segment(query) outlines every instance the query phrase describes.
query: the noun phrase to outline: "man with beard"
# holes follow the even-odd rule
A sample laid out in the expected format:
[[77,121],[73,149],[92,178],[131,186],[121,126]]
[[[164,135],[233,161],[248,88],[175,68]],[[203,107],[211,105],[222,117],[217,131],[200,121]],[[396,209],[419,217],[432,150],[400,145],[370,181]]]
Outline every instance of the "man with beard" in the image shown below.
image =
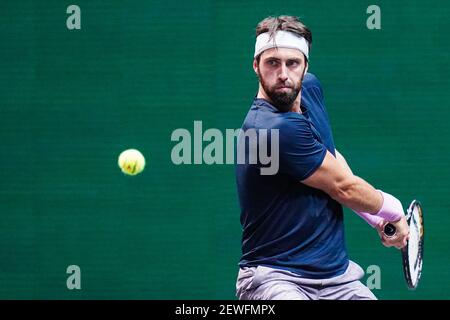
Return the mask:
[[[345,244],[342,205],[352,209],[378,231],[384,246],[405,247],[409,232],[401,202],[393,196],[375,188],[362,179],[354,175],[341,154],[336,150],[325,106],[321,85],[315,76],[307,72],[312,34],[296,17],[288,16],[265,18],[256,28],[256,40],[253,67],[259,79],[259,90],[245,119],[242,130],[278,130],[278,140],[270,139],[266,143],[278,143],[279,171],[273,175],[260,174],[261,162],[254,164],[245,163],[236,165],[237,186],[241,209],[242,239],[242,253],[236,287],[236,296],[241,299],[376,299],[370,290],[359,281],[364,275],[361,267],[349,260]],[[390,221],[398,229],[394,237],[388,237],[382,232],[384,225]],[[247,160],[252,148],[243,148]]]

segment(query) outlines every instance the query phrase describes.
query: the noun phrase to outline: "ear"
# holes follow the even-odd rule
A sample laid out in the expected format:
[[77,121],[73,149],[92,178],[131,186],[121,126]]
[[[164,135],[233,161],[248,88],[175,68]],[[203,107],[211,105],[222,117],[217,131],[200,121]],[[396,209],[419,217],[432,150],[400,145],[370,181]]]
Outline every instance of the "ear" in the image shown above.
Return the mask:
[[304,75],[305,77],[306,72],[307,73],[309,65],[308,61],[306,61],[306,65],[304,73],[303,77]]
[[253,62],[253,68],[255,73],[258,74],[258,64],[256,59],[254,59]]

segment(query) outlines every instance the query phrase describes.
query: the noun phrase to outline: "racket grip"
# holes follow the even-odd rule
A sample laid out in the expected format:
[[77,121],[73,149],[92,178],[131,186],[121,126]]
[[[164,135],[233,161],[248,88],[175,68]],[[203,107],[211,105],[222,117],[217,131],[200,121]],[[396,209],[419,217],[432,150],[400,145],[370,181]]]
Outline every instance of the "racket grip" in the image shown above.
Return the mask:
[[384,227],[384,232],[386,236],[390,237],[394,236],[396,232],[396,228],[393,224],[389,223],[387,223]]

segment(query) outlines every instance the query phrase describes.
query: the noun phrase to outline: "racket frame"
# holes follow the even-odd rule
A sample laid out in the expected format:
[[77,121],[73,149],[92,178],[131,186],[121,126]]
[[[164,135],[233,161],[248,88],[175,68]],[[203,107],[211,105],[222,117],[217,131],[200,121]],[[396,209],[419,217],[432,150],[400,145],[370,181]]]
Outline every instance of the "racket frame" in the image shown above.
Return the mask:
[[414,290],[417,288],[422,272],[422,267],[424,251],[424,225],[423,212],[422,207],[420,202],[416,200],[413,200],[408,208],[406,218],[409,227],[412,218],[413,220],[413,212],[416,206],[418,211],[421,222],[421,230],[419,230],[419,234],[418,253],[417,260],[416,264],[419,264],[418,274],[415,283],[413,283],[413,279],[411,277],[411,272],[410,268],[408,252],[409,240],[407,240],[407,245],[401,249],[402,254],[403,270],[405,278],[407,285],[410,290]]

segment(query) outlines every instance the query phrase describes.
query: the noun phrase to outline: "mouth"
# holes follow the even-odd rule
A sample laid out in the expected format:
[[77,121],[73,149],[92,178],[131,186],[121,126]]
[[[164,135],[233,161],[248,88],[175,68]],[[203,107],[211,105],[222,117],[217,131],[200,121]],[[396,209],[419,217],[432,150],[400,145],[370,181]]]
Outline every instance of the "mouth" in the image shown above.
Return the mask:
[[292,87],[286,86],[280,86],[278,87],[274,90],[281,91],[287,91],[292,90]]

